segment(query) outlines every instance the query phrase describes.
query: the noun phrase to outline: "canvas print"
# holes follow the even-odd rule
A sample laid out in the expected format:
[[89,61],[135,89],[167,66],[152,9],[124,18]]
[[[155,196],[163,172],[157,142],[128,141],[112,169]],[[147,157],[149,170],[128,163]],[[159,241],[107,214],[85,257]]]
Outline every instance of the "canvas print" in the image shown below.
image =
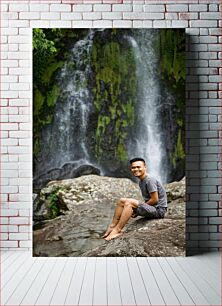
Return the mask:
[[33,256],[85,256],[89,257],[112,256],[184,256],[186,247],[185,242],[185,77],[185,29],[45,29],[35,28],[33,32]]

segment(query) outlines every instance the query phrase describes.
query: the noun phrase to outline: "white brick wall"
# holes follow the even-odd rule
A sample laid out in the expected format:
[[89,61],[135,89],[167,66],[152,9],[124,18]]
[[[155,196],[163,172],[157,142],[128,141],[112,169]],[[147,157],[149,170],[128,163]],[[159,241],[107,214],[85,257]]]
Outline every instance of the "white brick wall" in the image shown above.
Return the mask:
[[186,28],[186,32],[189,37],[187,48],[187,175],[187,238],[188,254],[201,250],[214,250],[220,248],[220,229],[221,219],[219,213],[219,202],[221,198],[220,178],[221,172],[219,140],[220,120],[220,100],[222,96],[221,76],[222,72],[221,65],[222,54],[221,49],[221,36],[220,24],[222,6],[220,0],[180,0],[127,0],[119,1],[115,0],[47,1],[30,0],[19,3],[12,1],[2,1],[1,6],[1,58],[1,155],[1,201],[1,247],[6,249],[31,248],[31,217],[32,212],[31,193],[31,160],[31,87],[31,27],[71,27],[75,28],[104,27],[144,27],[148,28],[167,27],[179,27]]

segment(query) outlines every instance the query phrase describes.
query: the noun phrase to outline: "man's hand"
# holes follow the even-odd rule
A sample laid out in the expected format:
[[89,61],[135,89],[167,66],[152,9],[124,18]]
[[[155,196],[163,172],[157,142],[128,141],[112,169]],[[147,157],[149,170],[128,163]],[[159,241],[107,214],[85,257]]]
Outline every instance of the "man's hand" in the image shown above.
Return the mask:
[[131,216],[132,218],[136,218],[137,216],[136,210],[134,209],[133,208],[133,212]]

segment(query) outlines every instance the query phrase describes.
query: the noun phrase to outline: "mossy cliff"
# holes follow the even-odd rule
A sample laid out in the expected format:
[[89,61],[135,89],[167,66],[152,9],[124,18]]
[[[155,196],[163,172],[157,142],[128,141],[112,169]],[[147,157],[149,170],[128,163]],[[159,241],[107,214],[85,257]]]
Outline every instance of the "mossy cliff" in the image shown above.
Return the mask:
[[123,42],[122,37],[118,35],[114,28],[112,31],[109,30],[104,33],[100,34],[95,37],[91,55],[92,67],[94,76],[93,87],[93,101],[98,117],[95,138],[95,153],[98,160],[102,160],[107,159],[107,152],[110,152],[115,158],[121,162],[127,161],[127,154],[126,141],[129,136],[129,132],[134,123],[135,103],[137,85],[136,74],[135,76],[136,67],[134,55],[132,48]]
[[162,116],[164,128],[168,131],[168,135],[172,129],[169,125],[170,122],[174,122],[173,134],[170,140],[172,144],[169,151],[169,159],[172,176],[177,175],[177,172],[181,179],[184,175],[185,157],[185,108],[186,104],[185,99],[185,84],[186,76],[185,53],[185,31],[182,29],[162,29],[159,33],[159,40],[157,49],[159,53],[160,61],[160,72],[162,81],[167,87],[169,91],[175,98],[175,104],[168,108],[168,112],[171,111],[170,115],[163,112]]

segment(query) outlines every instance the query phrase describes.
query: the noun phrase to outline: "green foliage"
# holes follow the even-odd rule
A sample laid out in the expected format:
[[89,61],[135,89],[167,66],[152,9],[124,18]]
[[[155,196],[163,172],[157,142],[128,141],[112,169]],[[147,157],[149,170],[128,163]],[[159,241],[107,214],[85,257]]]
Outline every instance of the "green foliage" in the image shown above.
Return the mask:
[[160,31],[160,44],[161,64],[161,68],[163,75],[163,77],[167,79],[172,81],[175,88],[177,83],[181,82],[185,82],[186,73],[185,60],[185,33],[179,29],[164,29]]
[[[94,105],[98,113],[98,121],[96,133],[96,146],[95,150],[97,159],[99,160],[103,157],[103,153],[107,142],[114,148],[116,158],[123,162],[127,160],[126,141],[129,129],[134,123],[134,116],[135,108],[134,104],[136,93],[137,84],[135,72],[136,71],[134,55],[132,48],[128,47],[123,48],[121,44],[116,38],[116,32],[112,31],[110,39],[104,43],[98,40],[95,40],[92,50],[91,61],[92,59],[92,65],[95,76],[95,84],[93,89],[94,97]],[[110,137],[110,133],[112,133],[112,137]]]
[[185,93],[186,68],[185,61],[185,31],[182,29],[161,29],[159,32],[159,43],[160,41],[159,53],[161,65],[160,68],[160,72],[163,81],[167,86],[169,90],[175,98],[175,118],[177,126],[177,131],[175,137],[175,147],[174,151],[171,155],[171,162],[174,169],[183,163],[185,159]]
[[51,219],[53,219],[57,217],[62,214],[62,211],[60,210],[67,210],[67,208],[61,201],[58,195],[60,191],[66,191],[68,190],[64,187],[56,187],[47,197],[46,199],[48,203],[49,217]]
[[176,168],[178,160],[179,161],[183,161],[185,159],[185,155],[184,148],[182,140],[182,133],[181,129],[179,129],[176,143],[174,151],[171,156],[171,161],[173,168]]
[[58,197],[56,193],[51,193],[48,198],[49,202],[49,206],[48,204],[49,210],[49,215],[50,219],[52,219],[56,218],[59,214],[59,210]]

